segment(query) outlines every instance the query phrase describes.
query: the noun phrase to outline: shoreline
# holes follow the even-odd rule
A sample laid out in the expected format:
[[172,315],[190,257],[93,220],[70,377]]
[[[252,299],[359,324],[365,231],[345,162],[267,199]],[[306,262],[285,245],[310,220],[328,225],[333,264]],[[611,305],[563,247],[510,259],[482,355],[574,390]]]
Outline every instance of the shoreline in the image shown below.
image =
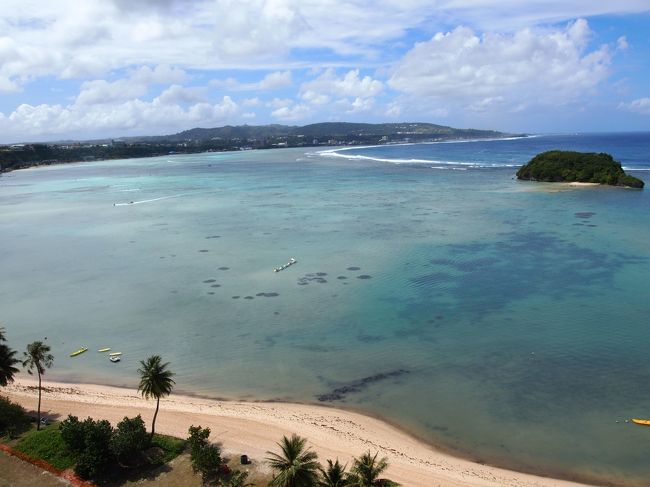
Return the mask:
[[[449,487],[578,487],[588,485],[569,481],[527,474],[470,461],[437,449],[386,421],[357,412],[328,406],[279,402],[255,402],[220,400],[174,393],[162,399],[156,426],[158,432],[184,438],[190,425],[200,425],[211,429],[210,440],[222,443],[224,455],[246,454],[253,459],[262,473],[271,473],[264,461],[268,450],[275,451],[282,436],[295,433],[307,438],[308,444],[318,455],[320,463],[336,458],[349,465],[353,456],[358,456],[367,451],[387,457],[389,466],[385,476],[407,487],[428,487],[434,485]],[[83,419],[88,416],[109,420],[114,424],[126,416],[132,417],[141,413],[149,429],[156,401],[145,401],[136,390],[103,385],[51,382],[46,379],[43,385],[42,414],[61,421],[70,413]],[[1,393],[31,411],[35,409],[37,392],[35,380],[18,378],[15,382],[2,389]]]

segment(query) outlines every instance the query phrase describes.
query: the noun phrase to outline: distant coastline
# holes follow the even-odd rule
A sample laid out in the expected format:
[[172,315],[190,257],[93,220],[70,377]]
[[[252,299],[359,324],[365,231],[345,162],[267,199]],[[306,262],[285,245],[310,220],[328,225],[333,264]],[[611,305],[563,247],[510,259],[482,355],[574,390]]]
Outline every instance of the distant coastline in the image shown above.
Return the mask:
[[507,138],[514,135],[491,130],[461,129],[424,123],[380,124],[322,123],[299,127],[283,125],[223,127],[208,129],[198,128],[166,136],[133,137],[121,139],[105,139],[89,141],[63,141],[57,142],[16,144],[0,146],[0,173],[37,166],[89,161],[156,157],[168,155],[298,147],[331,147],[380,145],[402,143],[440,142],[444,141],[496,139]]

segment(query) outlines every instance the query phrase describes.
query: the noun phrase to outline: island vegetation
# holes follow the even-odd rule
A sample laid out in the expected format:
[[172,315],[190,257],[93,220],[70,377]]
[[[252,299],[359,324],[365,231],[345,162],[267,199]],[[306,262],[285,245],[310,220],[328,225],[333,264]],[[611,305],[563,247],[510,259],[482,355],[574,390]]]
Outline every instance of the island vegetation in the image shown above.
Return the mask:
[[644,188],[644,181],[626,174],[618,161],[614,160],[610,154],[604,153],[587,153],[555,150],[540,153],[519,169],[516,177],[521,180],[526,180],[550,182],[573,182],[590,183],[637,188]]

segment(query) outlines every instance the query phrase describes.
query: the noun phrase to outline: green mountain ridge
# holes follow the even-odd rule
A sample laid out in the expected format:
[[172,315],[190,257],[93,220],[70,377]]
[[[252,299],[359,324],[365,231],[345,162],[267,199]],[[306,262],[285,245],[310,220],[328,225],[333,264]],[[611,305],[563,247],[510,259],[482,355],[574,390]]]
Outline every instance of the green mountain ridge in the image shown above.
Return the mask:
[[503,137],[504,133],[492,130],[466,129],[461,129],[429,123],[385,123],[379,124],[340,122],[323,122],[301,126],[293,126],[276,124],[255,126],[255,125],[227,126],[211,128],[194,128],[174,134],[159,136],[133,137],[120,139],[127,141],[198,141],[215,139],[244,139],[274,137],[341,137],[348,138],[352,137],[387,136],[419,137],[423,136],[472,137]]

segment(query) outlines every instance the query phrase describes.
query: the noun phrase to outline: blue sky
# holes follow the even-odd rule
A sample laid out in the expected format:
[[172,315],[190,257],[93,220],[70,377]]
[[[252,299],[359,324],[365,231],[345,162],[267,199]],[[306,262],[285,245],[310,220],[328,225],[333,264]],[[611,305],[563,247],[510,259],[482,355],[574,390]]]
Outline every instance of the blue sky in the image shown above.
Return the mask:
[[172,133],[199,126],[279,123],[297,125],[326,121],[394,122],[416,121],[517,132],[561,132],[650,130],[650,0],[425,0],[195,0],[48,0],[4,0],[0,16],[0,143]]

